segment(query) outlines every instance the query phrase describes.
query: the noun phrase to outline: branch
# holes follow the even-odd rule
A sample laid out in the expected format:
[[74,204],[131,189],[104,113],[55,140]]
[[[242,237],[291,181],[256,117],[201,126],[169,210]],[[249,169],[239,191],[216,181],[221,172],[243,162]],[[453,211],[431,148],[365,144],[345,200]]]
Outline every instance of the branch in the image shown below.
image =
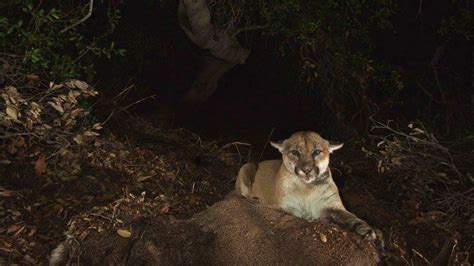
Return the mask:
[[81,19],[75,23],[67,27],[60,32],[63,33],[82,23],[88,19],[89,19],[92,14],[93,8],[94,0],[90,0],[89,3],[89,9],[87,14]]
[[178,10],[178,20],[181,27],[189,39],[200,48],[204,50],[209,50],[212,56],[216,58],[232,64],[243,64],[251,51],[242,47],[235,38],[224,30],[215,25],[211,21],[211,16],[206,0],[180,0]]
[[270,25],[268,24],[264,25],[257,25],[241,28],[236,30],[234,34],[233,33],[233,37],[234,37],[239,34],[246,31],[257,30],[266,28]]

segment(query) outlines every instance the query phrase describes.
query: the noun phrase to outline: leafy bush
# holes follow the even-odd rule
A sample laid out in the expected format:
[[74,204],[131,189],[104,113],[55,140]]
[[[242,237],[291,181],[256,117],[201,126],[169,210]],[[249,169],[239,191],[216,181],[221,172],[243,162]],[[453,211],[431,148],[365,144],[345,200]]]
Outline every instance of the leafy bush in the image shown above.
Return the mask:
[[9,0],[0,2],[0,9],[2,13],[0,17],[0,48],[1,54],[8,58],[8,67],[3,72],[11,71],[32,74],[37,74],[45,78],[59,81],[70,78],[76,78],[81,75],[94,73],[93,64],[86,62],[85,58],[90,55],[96,57],[111,56],[124,53],[124,50],[118,49],[113,42],[109,41],[105,38],[116,25],[120,16],[119,10],[115,7],[111,6],[107,8],[105,27],[99,24],[106,31],[97,37],[97,30],[87,32],[82,24],[71,27],[88,14],[89,5],[81,6],[81,1],[48,1],[18,0]]
[[382,91],[388,88],[399,88],[403,85],[397,80],[398,74],[388,66],[379,61],[375,60],[373,53],[374,47],[372,37],[375,32],[385,30],[392,31],[391,17],[395,11],[395,6],[391,0],[379,1],[371,3],[364,0],[326,1],[295,1],[279,1],[278,5],[265,4],[263,10],[263,17],[271,23],[266,33],[271,35],[281,40],[281,52],[299,58],[300,64],[300,82],[298,86],[320,98],[323,105],[319,110],[326,114],[330,113],[338,118],[344,119],[349,121],[358,117],[368,117],[367,113],[373,113],[375,107],[367,97],[369,93],[369,89],[374,87],[390,96],[393,90]]
[[[302,102],[318,116],[317,121],[331,121],[331,125],[338,124],[347,129],[369,130],[369,116],[384,115],[384,119],[395,113],[398,118],[405,116],[411,119],[417,117],[438,128],[445,128],[445,134],[471,116],[473,109],[465,95],[466,86],[470,86],[470,73],[464,70],[470,65],[469,58],[469,41],[473,37],[472,24],[473,17],[467,2],[461,1],[437,3],[433,6],[445,9],[442,13],[390,0],[377,1],[355,0],[334,1],[284,0],[275,1],[261,0],[250,3],[242,0],[212,0],[213,19],[224,29],[241,28],[236,32],[243,32],[247,29],[262,29],[262,34],[270,39],[270,49],[277,46],[281,55],[288,57],[288,79],[298,76],[298,82],[294,82],[298,92],[306,96]],[[257,45],[250,34],[239,34],[243,44],[247,40],[247,46]],[[334,123],[334,117],[340,123]]]
[[[404,87],[400,74],[389,65],[377,59],[374,54],[374,35],[382,31],[393,31],[392,19],[397,7],[393,1],[387,0],[371,2],[364,0],[324,1],[282,0],[276,1],[260,0],[249,3],[241,0],[221,1],[211,1],[211,12],[214,20],[222,28],[229,30],[237,29],[237,33],[246,32],[250,29],[261,29],[264,36],[271,38],[273,43],[277,45],[280,55],[287,57],[297,65],[289,66],[294,70],[288,74],[299,76],[295,82],[295,88],[288,90],[291,94],[297,87],[299,92],[310,96],[305,104],[311,107],[313,111],[319,113],[318,120],[325,115],[344,121],[364,122],[363,128],[368,128],[368,117],[378,109],[375,102],[387,99]],[[252,38],[247,38],[248,34],[241,34],[240,38],[247,42],[247,46],[258,45],[251,42]],[[319,107],[314,103],[319,103]]]

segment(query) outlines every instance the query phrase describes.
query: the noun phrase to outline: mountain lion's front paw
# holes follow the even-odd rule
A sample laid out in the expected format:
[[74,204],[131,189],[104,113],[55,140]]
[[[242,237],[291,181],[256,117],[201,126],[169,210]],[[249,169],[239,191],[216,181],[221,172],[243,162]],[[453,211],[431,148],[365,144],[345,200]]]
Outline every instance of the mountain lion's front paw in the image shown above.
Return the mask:
[[371,241],[373,241],[377,239],[377,236],[375,230],[367,224],[365,223],[361,223],[356,226],[355,231],[357,234],[363,237],[364,237],[364,239]]

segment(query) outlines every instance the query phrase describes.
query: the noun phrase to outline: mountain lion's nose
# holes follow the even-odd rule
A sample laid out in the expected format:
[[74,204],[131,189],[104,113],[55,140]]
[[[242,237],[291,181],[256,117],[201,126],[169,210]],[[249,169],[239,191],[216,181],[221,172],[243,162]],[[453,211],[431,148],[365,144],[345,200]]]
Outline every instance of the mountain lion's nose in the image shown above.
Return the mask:
[[302,168],[302,171],[307,175],[309,175],[313,170],[313,168],[311,167],[304,167],[306,168]]

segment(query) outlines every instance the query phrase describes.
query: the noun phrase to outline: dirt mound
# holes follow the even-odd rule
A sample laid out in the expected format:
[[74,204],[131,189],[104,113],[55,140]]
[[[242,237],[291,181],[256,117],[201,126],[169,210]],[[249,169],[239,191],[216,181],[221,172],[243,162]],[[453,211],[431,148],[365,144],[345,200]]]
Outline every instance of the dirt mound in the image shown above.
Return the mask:
[[[54,265],[62,265],[66,263],[91,265],[112,264],[126,265],[145,264],[157,265],[168,264],[209,264],[213,265],[258,264],[280,264],[299,263],[325,265],[375,265],[378,260],[378,255],[373,245],[357,236],[342,230],[334,225],[306,221],[248,200],[232,193],[224,200],[215,204],[208,209],[196,215],[191,220],[176,220],[170,216],[161,216],[158,211],[150,212],[155,206],[149,202],[138,199],[123,199],[118,208],[102,208],[103,212],[74,218],[71,224],[67,239],[52,254]],[[111,226],[106,230],[90,230],[104,227],[104,217]],[[148,218],[142,215],[149,213]]]
[[173,219],[169,216],[161,216],[150,219],[142,219],[129,225],[130,231],[126,230],[118,231],[110,230],[106,232],[93,235],[82,241],[70,236],[67,240],[59,245],[53,253],[51,265],[168,265],[197,264],[205,262],[203,256],[207,250],[206,244],[213,239],[213,234],[204,232],[195,224],[188,221],[178,221]]
[[253,265],[276,264],[290,264],[347,265],[374,265],[378,260],[378,255],[373,245],[354,234],[346,232],[333,224],[325,224],[319,221],[309,222],[295,217],[278,210],[271,209],[258,203],[249,201],[238,195],[231,194],[223,201],[217,203],[207,210],[195,215],[193,220],[205,228],[212,230],[216,235],[216,240],[210,244],[210,256],[215,264],[248,264]]

